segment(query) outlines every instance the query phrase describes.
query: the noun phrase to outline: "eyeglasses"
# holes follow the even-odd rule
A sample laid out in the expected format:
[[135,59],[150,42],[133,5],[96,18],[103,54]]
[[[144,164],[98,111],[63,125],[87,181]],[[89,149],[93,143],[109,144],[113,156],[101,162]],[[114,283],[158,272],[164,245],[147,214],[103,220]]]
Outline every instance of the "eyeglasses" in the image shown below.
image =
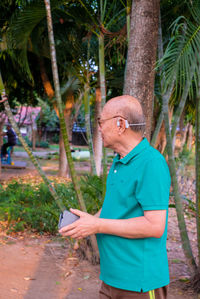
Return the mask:
[[114,118],[120,117],[124,119],[125,120],[127,119],[122,116],[118,115],[108,118],[104,119],[101,119],[99,116],[97,120],[98,122],[99,127],[101,127],[104,122],[108,120],[110,120]]

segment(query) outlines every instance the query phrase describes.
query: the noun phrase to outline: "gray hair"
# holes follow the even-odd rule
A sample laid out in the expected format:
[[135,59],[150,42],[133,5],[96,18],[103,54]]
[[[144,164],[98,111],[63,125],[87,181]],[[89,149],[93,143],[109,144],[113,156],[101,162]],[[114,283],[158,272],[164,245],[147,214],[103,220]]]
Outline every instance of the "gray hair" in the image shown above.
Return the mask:
[[[136,109],[131,109],[130,106],[126,105],[126,106],[122,108],[122,112],[123,116],[127,119],[131,130],[137,133],[141,133],[143,135],[145,131],[145,117],[141,106],[141,111],[137,111]],[[131,126],[131,124],[136,124],[135,126]],[[141,125],[136,125],[138,124],[143,124]]]

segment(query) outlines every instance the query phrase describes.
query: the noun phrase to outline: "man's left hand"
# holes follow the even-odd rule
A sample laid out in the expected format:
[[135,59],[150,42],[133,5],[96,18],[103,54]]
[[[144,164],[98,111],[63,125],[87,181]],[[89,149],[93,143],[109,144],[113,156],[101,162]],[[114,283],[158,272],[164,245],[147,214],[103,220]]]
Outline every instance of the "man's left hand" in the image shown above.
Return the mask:
[[64,236],[68,236],[78,240],[86,237],[90,235],[95,234],[98,232],[99,220],[101,220],[97,217],[93,216],[89,214],[76,209],[70,209],[70,213],[71,212],[80,217],[80,219],[76,221],[71,224],[66,226],[59,230],[59,233],[63,235]]

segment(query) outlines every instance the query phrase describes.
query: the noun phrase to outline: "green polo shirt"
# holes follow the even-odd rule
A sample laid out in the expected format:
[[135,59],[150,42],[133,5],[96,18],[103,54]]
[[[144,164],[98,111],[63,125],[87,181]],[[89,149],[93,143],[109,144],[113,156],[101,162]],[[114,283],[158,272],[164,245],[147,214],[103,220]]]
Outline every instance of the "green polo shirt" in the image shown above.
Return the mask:
[[[128,219],[143,216],[145,210],[168,210],[169,193],[171,180],[168,167],[164,158],[158,151],[151,147],[147,139],[143,139],[137,146],[122,159],[117,155],[114,160],[107,178],[106,194],[101,213],[99,218],[112,219]],[[167,253],[166,249],[167,229],[167,219],[164,233],[161,238],[146,238],[130,239],[113,235],[103,234],[97,234],[97,238],[100,255],[100,279],[107,284],[117,288],[133,291],[144,292],[158,288],[169,284],[169,277]]]

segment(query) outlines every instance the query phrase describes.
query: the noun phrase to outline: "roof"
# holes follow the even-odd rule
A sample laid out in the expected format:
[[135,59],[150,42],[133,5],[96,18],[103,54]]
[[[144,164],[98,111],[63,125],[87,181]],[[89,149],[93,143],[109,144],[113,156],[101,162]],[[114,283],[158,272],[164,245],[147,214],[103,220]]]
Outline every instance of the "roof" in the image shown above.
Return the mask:
[[[14,116],[15,121],[18,123],[20,122],[20,124],[23,123],[25,125],[31,125],[33,123],[40,112],[41,111],[41,107],[35,107],[27,106],[29,107],[23,106],[18,108],[18,111]],[[8,123],[9,122],[7,116],[5,122],[6,123]]]

